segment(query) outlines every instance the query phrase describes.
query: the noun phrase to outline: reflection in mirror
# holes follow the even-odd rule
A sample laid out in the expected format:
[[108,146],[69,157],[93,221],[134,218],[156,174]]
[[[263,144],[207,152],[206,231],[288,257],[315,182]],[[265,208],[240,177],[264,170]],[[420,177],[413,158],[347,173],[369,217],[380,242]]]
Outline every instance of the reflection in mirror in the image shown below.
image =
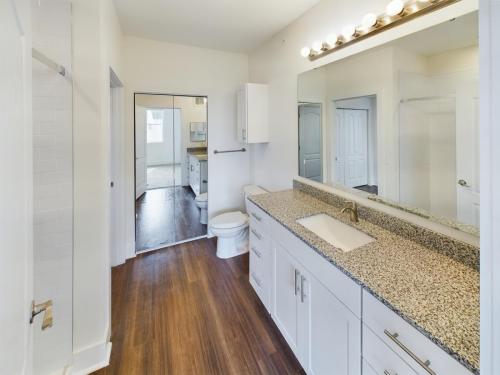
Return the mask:
[[299,175],[332,186],[343,188],[360,195],[392,205],[471,232],[479,227],[478,94],[478,24],[477,11],[410,35],[379,47],[332,63],[302,74],[298,77],[299,151]]

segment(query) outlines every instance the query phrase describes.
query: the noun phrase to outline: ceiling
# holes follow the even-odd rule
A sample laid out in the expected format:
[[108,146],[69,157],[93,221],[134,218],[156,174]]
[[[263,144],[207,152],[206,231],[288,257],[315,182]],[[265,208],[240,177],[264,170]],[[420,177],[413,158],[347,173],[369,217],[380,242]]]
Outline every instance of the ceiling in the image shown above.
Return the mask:
[[124,34],[134,36],[175,43],[235,52],[249,52],[278,32],[321,0],[114,0]]

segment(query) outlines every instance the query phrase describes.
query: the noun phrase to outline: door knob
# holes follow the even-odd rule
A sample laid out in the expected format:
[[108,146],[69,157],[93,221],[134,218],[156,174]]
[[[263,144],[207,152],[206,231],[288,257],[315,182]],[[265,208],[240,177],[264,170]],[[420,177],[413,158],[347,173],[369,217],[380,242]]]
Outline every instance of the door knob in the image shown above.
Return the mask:
[[53,326],[53,317],[52,313],[53,301],[48,299],[48,301],[36,305],[33,300],[32,305],[32,309],[30,321],[30,324],[32,324],[36,316],[43,312],[44,313],[42,325],[42,331]]
[[458,182],[459,185],[463,187],[469,187],[469,186],[466,180],[462,179],[459,179]]

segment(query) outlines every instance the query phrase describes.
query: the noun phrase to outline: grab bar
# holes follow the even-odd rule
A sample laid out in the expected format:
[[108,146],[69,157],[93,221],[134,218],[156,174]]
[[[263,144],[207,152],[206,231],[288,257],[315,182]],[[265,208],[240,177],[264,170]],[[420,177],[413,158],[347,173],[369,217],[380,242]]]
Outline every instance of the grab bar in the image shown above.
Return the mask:
[[240,148],[242,149],[230,150],[225,150],[221,151],[217,150],[214,150],[214,154],[225,153],[243,152],[246,152],[246,149],[244,148]]

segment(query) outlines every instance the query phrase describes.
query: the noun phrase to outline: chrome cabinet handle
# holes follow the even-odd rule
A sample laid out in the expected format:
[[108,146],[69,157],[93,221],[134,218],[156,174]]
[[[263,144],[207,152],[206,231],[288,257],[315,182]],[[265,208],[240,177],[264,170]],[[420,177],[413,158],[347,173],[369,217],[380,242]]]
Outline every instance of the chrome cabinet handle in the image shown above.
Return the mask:
[[251,275],[252,277],[259,287],[262,287],[261,282],[252,271]]
[[256,213],[252,212],[251,215],[252,216],[257,220],[260,221],[263,219],[258,215]]
[[259,259],[260,257],[261,259],[262,255],[259,251],[258,252],[256,248],[252,246],[251,249],[256,255]]
[[392,334],[386,329],[384,329],[384,332],[386,336],[387,336],[416,362],[428,373],[432,375],[436,375],[436,374],[429,366],[431,362],[428,360],[423,361],[407,347],[398,339],[399,334],[397,333]]
[[399,375],[397,373],[391,374],[388,370],[384,370],[384,375]]
[[301,277],[300,285],[301,299],[301,303],[304,303],[305,297],[306,297],[305,293],[305,289],[304,284],[306,280],[306,279],[302,274]]
[[463,187],[470,187],[467,182],[467,181],[463,179],[459,179],[458,182],[459,185]]
[[299,295],[298,294],[300,290],[300,286],[298,282],[300,275],[300,271],[297,269],[295,269],[294,272],[294,283],[295,295]]
[[253,229],[251,229],[251,231],[260,241],[262,238],[262,236],[257,232]]

